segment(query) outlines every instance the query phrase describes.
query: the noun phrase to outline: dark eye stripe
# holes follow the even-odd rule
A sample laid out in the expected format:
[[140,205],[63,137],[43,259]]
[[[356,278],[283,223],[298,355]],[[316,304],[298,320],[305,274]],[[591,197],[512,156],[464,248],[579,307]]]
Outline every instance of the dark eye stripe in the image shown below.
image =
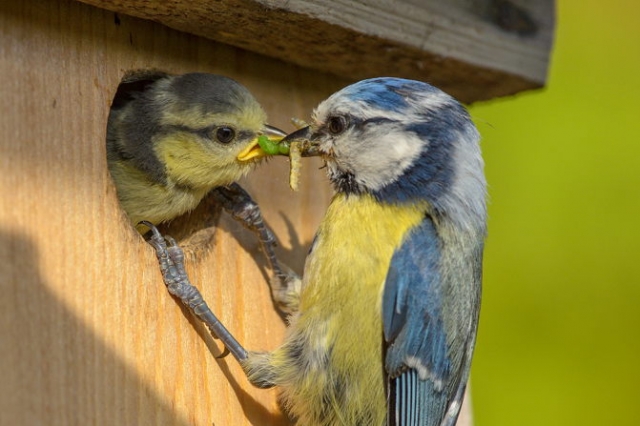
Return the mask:
[[212,131],[219,126],[210,126],[203,128],[198,129],[183,125],[171,125],[167,128],[177,131],[181,131],[196,134],[204,138],[210,138]]
[[361,126],[365,126],[371,124],[376,124],[392,122],[395,121],[388,118],[382,117],[374,117],[357,123]]
[[252,139],[255,135],[255,133],[250,131],[238,131],[237,136],[237,140],[247,140]]
[[350,122],[352,127],[357,131],[362,131],[366,126],[371,125],[376,125],[384,123],[391,123],[396,121],[394,120],[383,117],[374,117],[364,120],[355,118],[351,118]]
[[[215,134],[216,130],[221,126],[219,125],[213,125],[202,128],[193,128],[188,126],[180,125],[172,125],[167,127],[173,130],[182,131],[195,134],[203,138],[211,140],[215,138]],[[255,133],[250,131],[238,131],[236,135],[236,140],[246,140],[250,139],[254,137]]]

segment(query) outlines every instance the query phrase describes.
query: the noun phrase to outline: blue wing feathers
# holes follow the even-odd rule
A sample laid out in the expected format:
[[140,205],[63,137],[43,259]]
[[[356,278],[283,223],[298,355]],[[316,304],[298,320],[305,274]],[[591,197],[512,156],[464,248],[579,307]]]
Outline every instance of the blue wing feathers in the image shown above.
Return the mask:
[[405,291],[408,287],[405,278],[394,264],[392,263],[387,275],[386,281],[396,283],[392,288],[385,288],[385,292],[383,300],[383,319],[385,340],[388,342],[394,341],[406,322],[406,313],[405,304],[406,298]]
[[386,345],[385,367],[388,375],[389,409],[389,424],[406,426],[417,425],[439,425],[451,399],[450,390],[451,361],[448,351],[445,327],[442,318],[442,298],[438,265],[440,259],[439,242],[433,222],[427,217],[420,225],[413,229],[392,258],[385,284],[383,299],[383,329]]
[[419,226],[414,229],[392,258],[385,285],[383,300],[383,329],[386,342],[388,346],[386,365],[388,373],[393,376],[398,374],[403,370],[406,356],[417,357],[434,374],[441,376],[446,372],[446,336],[441,317],[442,297],[439,290],[439,276],[438,265],[439,257],[438,240],[434,226],[430,219],[426,218]]
[[[438,426],[441,420],[445,415],[448,399],[446,393],[442,392],[437,392],[433,387],[433,382],[425,380],[421,380],[415,370],[409,370],[393,381],[389,389],[397,398],[394,402],[394,407],[390,411],[389,425],[396,426]],[[415,401],[422,401],[417,405]]]

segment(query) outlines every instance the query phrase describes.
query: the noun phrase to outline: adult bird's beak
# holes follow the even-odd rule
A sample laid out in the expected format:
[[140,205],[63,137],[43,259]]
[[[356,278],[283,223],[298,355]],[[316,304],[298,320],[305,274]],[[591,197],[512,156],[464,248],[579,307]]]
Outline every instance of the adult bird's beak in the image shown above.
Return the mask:
[[301,142],[301,156],[305,157],[316,156],[322,155],[321,154],[318,148],[318,144],[313,139],[313,132],[310,126],[305,127],[300,129],[289,134],[283,139],[279,143],[288,145],[292,142]]
[[264,157],[264,156],[271,155],[263,150],[260,144],[260,137],[266,137],[271,144],[278,144],[286,135],[287,133],[275,127],[265,124],[261,132],[250,142],[248,146],[237,155],[236,159],[241,162],[245,162]]

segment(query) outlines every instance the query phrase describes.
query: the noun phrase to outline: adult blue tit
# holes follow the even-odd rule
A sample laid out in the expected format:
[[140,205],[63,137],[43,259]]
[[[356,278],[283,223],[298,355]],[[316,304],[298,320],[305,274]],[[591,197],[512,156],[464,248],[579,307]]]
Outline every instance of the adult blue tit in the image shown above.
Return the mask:
[[[311,125],[286,137],[283,143],[302,142],[305,154],[322,156],[336,192],[310,249],[285,343],[272,352],[246,352],[216,320],[216,332],[240,362],[253,385],[280,387],[284,405],[301,426],[350,425],[454,426],[458,416],[467,383],[476,336],[480,304],[482,257],[486,228],[485,181],[477,131],[464,107],[439,89],[422,82],[393,78],[376,78],[358,82],[335,93],[316,108]],[[182,275],[180,292],[188,293],[194,289]],[[165,252],[160,234],[153,243],[160,255]],[[164,255],[165,283],[173,278]]]
[[265,154],[258,144],[259,138],[264,135],[276,141],[282,139],[285,133],[266,124],[266,113],[246,88],[230,78],[206,73],[193,73],[175,76],[155,71],[144,71],[127,76],[120,85],[114,99],[108,121],[107,134],[107,152],[108,166],[116,186],[120,203],[134,225],[143,220],[156,224],[168,221],[195,208],[213,188],[229,185],[247,173]]

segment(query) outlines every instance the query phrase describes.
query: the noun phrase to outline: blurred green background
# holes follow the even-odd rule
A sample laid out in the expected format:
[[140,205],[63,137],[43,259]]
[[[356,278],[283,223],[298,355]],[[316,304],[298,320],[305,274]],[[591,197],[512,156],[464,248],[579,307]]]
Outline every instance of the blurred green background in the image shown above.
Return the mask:
[[485,257],[484,291],[479,340],[472,374],[473,400],[477,426],[522,425],[640,425],[640,190],[640,1],[558,0],[557,29],[548,83],[546,89],[472,107],[472,113],[483,136],[483,147],[490,190],[490,225]]

